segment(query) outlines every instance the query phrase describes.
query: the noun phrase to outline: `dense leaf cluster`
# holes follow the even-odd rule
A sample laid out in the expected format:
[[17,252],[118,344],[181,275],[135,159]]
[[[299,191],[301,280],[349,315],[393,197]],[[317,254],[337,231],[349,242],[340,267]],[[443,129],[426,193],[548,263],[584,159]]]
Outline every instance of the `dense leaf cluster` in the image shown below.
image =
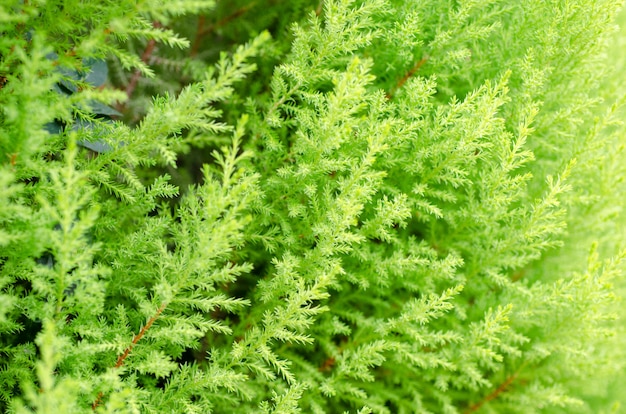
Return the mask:
[[610,413],[626,402],[619,388],[626,378],[626,333],[623,327],[624,263],[624,129],[620,121],[625,94],[617,74],[624,64],[615,54],[626,37],[614,27],[622,1],[391,0],[249,1],[176,0],[114,1],[6,0],[0,7],[0,411],[11,413],[475,413]]

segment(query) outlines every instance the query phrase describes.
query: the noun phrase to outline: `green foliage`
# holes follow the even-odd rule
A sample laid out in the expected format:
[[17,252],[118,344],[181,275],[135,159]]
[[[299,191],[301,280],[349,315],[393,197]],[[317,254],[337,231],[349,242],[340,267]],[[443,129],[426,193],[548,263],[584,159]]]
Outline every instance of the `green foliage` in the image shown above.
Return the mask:
[[621,0],[440,1],[353,0],[299,1],[13,1],[0,6],[0,411],[10,413],[602,413],[617,412],[626,401],[620,387],[626,380],[626,333],[624,329],[625,187],[623,108],[626,94],[618,74],[626,62],[618,57],[626,35],[617,28]]

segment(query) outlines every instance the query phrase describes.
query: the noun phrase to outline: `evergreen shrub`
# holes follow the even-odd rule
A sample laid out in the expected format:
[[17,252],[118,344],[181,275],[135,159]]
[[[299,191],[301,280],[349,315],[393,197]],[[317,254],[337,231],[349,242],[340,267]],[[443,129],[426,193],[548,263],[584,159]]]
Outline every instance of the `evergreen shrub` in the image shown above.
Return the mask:
[[0,10],[0,412],[17,413],[617,413],[625,402],[626,334],[624,329],[625,189],[623,58],[618,0],[336,0],[315,1],[235,0],[2,0]]

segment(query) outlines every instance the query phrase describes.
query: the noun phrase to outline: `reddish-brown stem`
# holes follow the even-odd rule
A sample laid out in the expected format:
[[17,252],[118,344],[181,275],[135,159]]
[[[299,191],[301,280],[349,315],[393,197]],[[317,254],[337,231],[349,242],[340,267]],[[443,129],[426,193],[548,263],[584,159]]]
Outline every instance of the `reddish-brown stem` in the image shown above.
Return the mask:
[[411,77],[415,75],[420,68],[424,65],[429,58],[428,56],[424,56],[397,82],[395,86],[391,91],[387,93],[387,99],[391,99],[394,93],[404,85]]
[[12,153],[14,154],[7,154],[7,156],[9,159],[10,164],[14,167],[16,165],[18,154],[16,153]]
[[212,32],[244,14],[255,6],[257,2],[255,1],[236,10],[231,14],[212,24],[208,26],[205,26],[205,17],[201,15],[198,24],[198,28],[193,43],[190,53],[190,56],[194,56],[197,55],[202,38],[208,34],[212,33]]
[[251,9],[256,5],[257,1],[254,1],[245,6],[242,7],[235,11],[231,14],[223,18],[214,24],[211,25],[204,29],[201,35],[205,35],[212,32],[217,29],[225,25],[231,21],[241,16]]
[[[130,344],[125,350],[118,358],[114,367],[116,369],[121,367],[130,354],[133,348],[151,327],[155,321],[156,321],[167,305],[166,303],[163,303],[157,310],[154,314],[134,337]],[[99,405],[103,397],[103,393],[101,391],[92,405],[92,410],[95,410]]]
[[512,282],[516,282],[520,280],[525,274],[525,272],[524,270],[520,270],[512,275],[511,280]]
[[142,328],[138,334],[134,337],[130,345],[126,349],[123,354],[119,356],[114,368],[118,368],[122,366],[124,361],[128,356],[134,347],[152,325],[166,307],[166,305],[164,302],[157,311],[148,321]]
[[510,376],[491,393],[485,397],[480,401],[468,407],[464,412],[464,414],[468,414],[473,413],[477,411],[485,404],[497,398],[501,394],[506,391],[509,386],[514,382],[517,377],[517,373]]
[[315,11],[316,16],[320,16],[322,12],[323,8],[324,1],[322,0],[320,0],[320,1]]
[[[139,80],[141,76],[141,72],[138,68],[133,74],[125,90],[128,99],[130,99],[133,93],[137,86]],[[156,46],[156,42],[154,39],[150,39],[141,57],[142,62],[147,63],[152,55]],[[162,25],[158,22],[153,22],[153,26],[158,29]]]
[[202,16],[199,16],[196,34],[190,51],[190,56],[193,57],[197,55],[200,43],[202,37],[202,33],[204,29],[204,26],[206,19],[204,15],[200,15]]
[[322,364],[318,369],[319,372],[326,372],[331,371],[336,362],[335,358],[331,357],[328,357]]

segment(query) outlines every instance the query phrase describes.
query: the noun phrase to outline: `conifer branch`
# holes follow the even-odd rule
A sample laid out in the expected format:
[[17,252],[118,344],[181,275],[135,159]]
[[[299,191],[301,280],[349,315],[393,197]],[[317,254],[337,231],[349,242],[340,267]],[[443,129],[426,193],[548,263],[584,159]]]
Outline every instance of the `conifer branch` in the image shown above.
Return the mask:
[[[626,360],[619,294],[625,290],[623,252],[611,259],[613,249],[624,242],[622,205],[626,199],[626,151],[619,103],[606,110],[604,102],[624,101],[608,59],[626,60],[608,46],[621,0],[562,2],[495,0],[478,1],[324,0],[291,2],[246,0],[209,21],[216,0],[146,0],[131,2],[10,0],[0,12],[0,358],[0,412],[81,414],[84,410],[163,413],[248,412],[295,414],[299,412],[463,412],[572,411],[606,412],[609,399],[621,400],[622,360]],[[276,59],[256,59],[271,33],[280,33],[267,49],[280,52]],[[586,395],[589,380],[605,386],[608,401]],[[215,38],[209,54],[199,53],[206,42],[225,28],[229,39]],[[522,370],[519,360],[532,362],[532,384],[528,386]],[[190,32],[192,43],[156,22]],[[169,47],[157,52],[157,43],[191,50],[185,58]],[[109,106],[124,101],[122,117]],[[248,18],[263,5],[263,19]],[[142,119],[138,126],[124,124],[127,119]],[[586,263],[580,251],[592,246]]]

